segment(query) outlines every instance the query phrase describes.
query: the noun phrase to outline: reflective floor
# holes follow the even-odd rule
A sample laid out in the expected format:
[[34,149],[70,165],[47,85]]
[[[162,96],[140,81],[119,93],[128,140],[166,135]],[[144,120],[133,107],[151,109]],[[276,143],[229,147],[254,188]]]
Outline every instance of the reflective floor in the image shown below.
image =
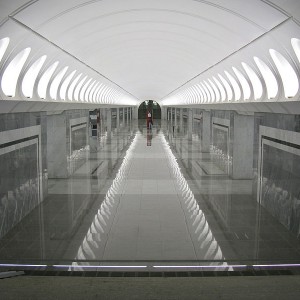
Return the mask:
[[154,126],[153,130],[148,132],[143,123],[113,134],[110,141],[106,135],[96,142],[87,162],[68,179],[49,179],[47,199],[26,217],[0,241],[0,255],[1,263],[50,264],[80,266],[130,263],[137,266],[150,264],[175,266],[196,265],[260,265],[272,263],[298,263],[300,258],[300,241],[260,206],[252,196],[252,180],[232,180],[219,168],[214,164],[211,154],[201,152],[200,141],[195,138],[189,143],[186,136],[168,131],[166,126]]

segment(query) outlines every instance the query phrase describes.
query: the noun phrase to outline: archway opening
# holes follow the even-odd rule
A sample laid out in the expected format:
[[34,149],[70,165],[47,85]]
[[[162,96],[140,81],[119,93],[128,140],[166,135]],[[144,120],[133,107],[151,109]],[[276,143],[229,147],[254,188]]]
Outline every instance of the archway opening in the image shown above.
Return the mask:
[[155,120],[161,119],[161,108],[159,104],[155,101],[151,100],[146,100],[140,104],[138,111],[138,119],[145,120],[147,117],[147,112],[150,111],[152,112],[152,118]]

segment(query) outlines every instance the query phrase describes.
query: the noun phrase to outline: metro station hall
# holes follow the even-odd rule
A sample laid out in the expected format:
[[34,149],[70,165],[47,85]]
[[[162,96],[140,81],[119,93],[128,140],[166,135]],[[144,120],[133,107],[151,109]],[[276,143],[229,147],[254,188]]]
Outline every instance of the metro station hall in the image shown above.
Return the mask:
[[[113,277],[140,280],[145,277],[162,278],[178,277],[177,288],[187,280],[228,280],[247,280],[280,278],[279,282],[300,280],[300,1],[294,0],[150,0],[30,0],[0,0],[0,279],[0,288],[10,295],[9,285],[25,279],[51,278],[77,280],[80,288],[80,277],[102,280]],[[123,295],[123,299],[200,299],[186,295],[163,296],[163,285],[156,290],[156,297],[139,293],[137,298]],[[277,298],[272,296],[257,299],[280,299],[285,295],[279,293]],[[115,299],[112,293],[102,299]]]

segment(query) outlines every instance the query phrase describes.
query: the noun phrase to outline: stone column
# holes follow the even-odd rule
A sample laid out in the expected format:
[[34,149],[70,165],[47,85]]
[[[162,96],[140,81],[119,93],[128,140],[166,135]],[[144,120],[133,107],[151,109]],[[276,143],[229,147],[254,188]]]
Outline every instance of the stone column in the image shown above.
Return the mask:
[[174,124],[173,117],[173,107],[171,107],[170,110],[170,120],[169,124],[170,122],[171,134],[173,134],[173,124],[174,126],[173,122]]
[[107,137],[109,141],[111,138],[112,120],[111,115],[112,113],[110,108],[107,108],[106,111],[106,117],[107,133]]
[[167,108],[163,107],[161,107],[161,120],[167,120],[168,118],[167,112]]
[[193,110],[189,108],[188,109],[188,140],[191,141],[192,141],[193,125]]
[[48,178],[67,178],[68,176],[67,151],[67,147],[66,143],[67,139],[66,116],[65,114],[56,114],[52,115],[47,115],[47,154],[48,174]]
[[232,179],[253,179],[253,149],[254,127],[254,115],[244,115],[235,113],[234,117],[233,132],[233,144],[232,173]]
[[137,106],[136,109],[136,120],[138,120],[138,112],[139,106]]
[[[89,131],[90,127],[89,120],[89,112],[85,111],[86,114],[78,118],[76,114],[69,111],[65,111],[60,114],[48,114],[47,119],[47,151],[48,173],[48,178],[67,178],[71,175],[81,166],[89,159],[90,152],[87,147],[89,144]],[[74,155],[75,151],[79,150],[80,146],[80,155]],[[81,133],[77,135],[78,129]]]
[[177,108],[174,108],[174,133],[176,136],[177,130]]
[[184,132],[183,123],[183,110],[182,108],[178,109],[180,110],[179,125],[179,132],[182,134]]
[[125,124],[125,109],[123,106],[123,116],[122,120],[123,118],[122,123],[124,124],[122,124],[124,128]]
[[117,108],[117,117],[116,115],[117,119],[117,124],[116,125],[117,129],[116,127],[117,132],[119,132],[120,124],[120,118],[119,113],[120,115],[119,108]]
[[202,114],[202,121],[201,144],[201,151],[204,152],[210,152],[211,133],[211,120],[210,111],[203,111]]

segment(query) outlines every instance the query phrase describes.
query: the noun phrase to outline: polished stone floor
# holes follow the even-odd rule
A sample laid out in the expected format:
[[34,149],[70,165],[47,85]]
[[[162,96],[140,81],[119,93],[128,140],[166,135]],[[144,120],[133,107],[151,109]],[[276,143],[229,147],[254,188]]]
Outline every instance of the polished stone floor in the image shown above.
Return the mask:
[[95,142],[88,160],[68,179],[48,179],[48,198],[31,213],[0,241],[0,259],[2,263],[52,264],[73,266],[130,263],[136,265],[180,266],[211,265],[260,265],[278,263],[298,263],[300,259],[300,241],[260,206],[252,196],[252,180],[232,180],[214,162],[210,154],[201,152],[201,141],[195,137],[189,142],[184,134],[174,133],[165,126],[155,125],[152,131],[148,131],[142,123],[113,133],[111,140],[106,136]]

